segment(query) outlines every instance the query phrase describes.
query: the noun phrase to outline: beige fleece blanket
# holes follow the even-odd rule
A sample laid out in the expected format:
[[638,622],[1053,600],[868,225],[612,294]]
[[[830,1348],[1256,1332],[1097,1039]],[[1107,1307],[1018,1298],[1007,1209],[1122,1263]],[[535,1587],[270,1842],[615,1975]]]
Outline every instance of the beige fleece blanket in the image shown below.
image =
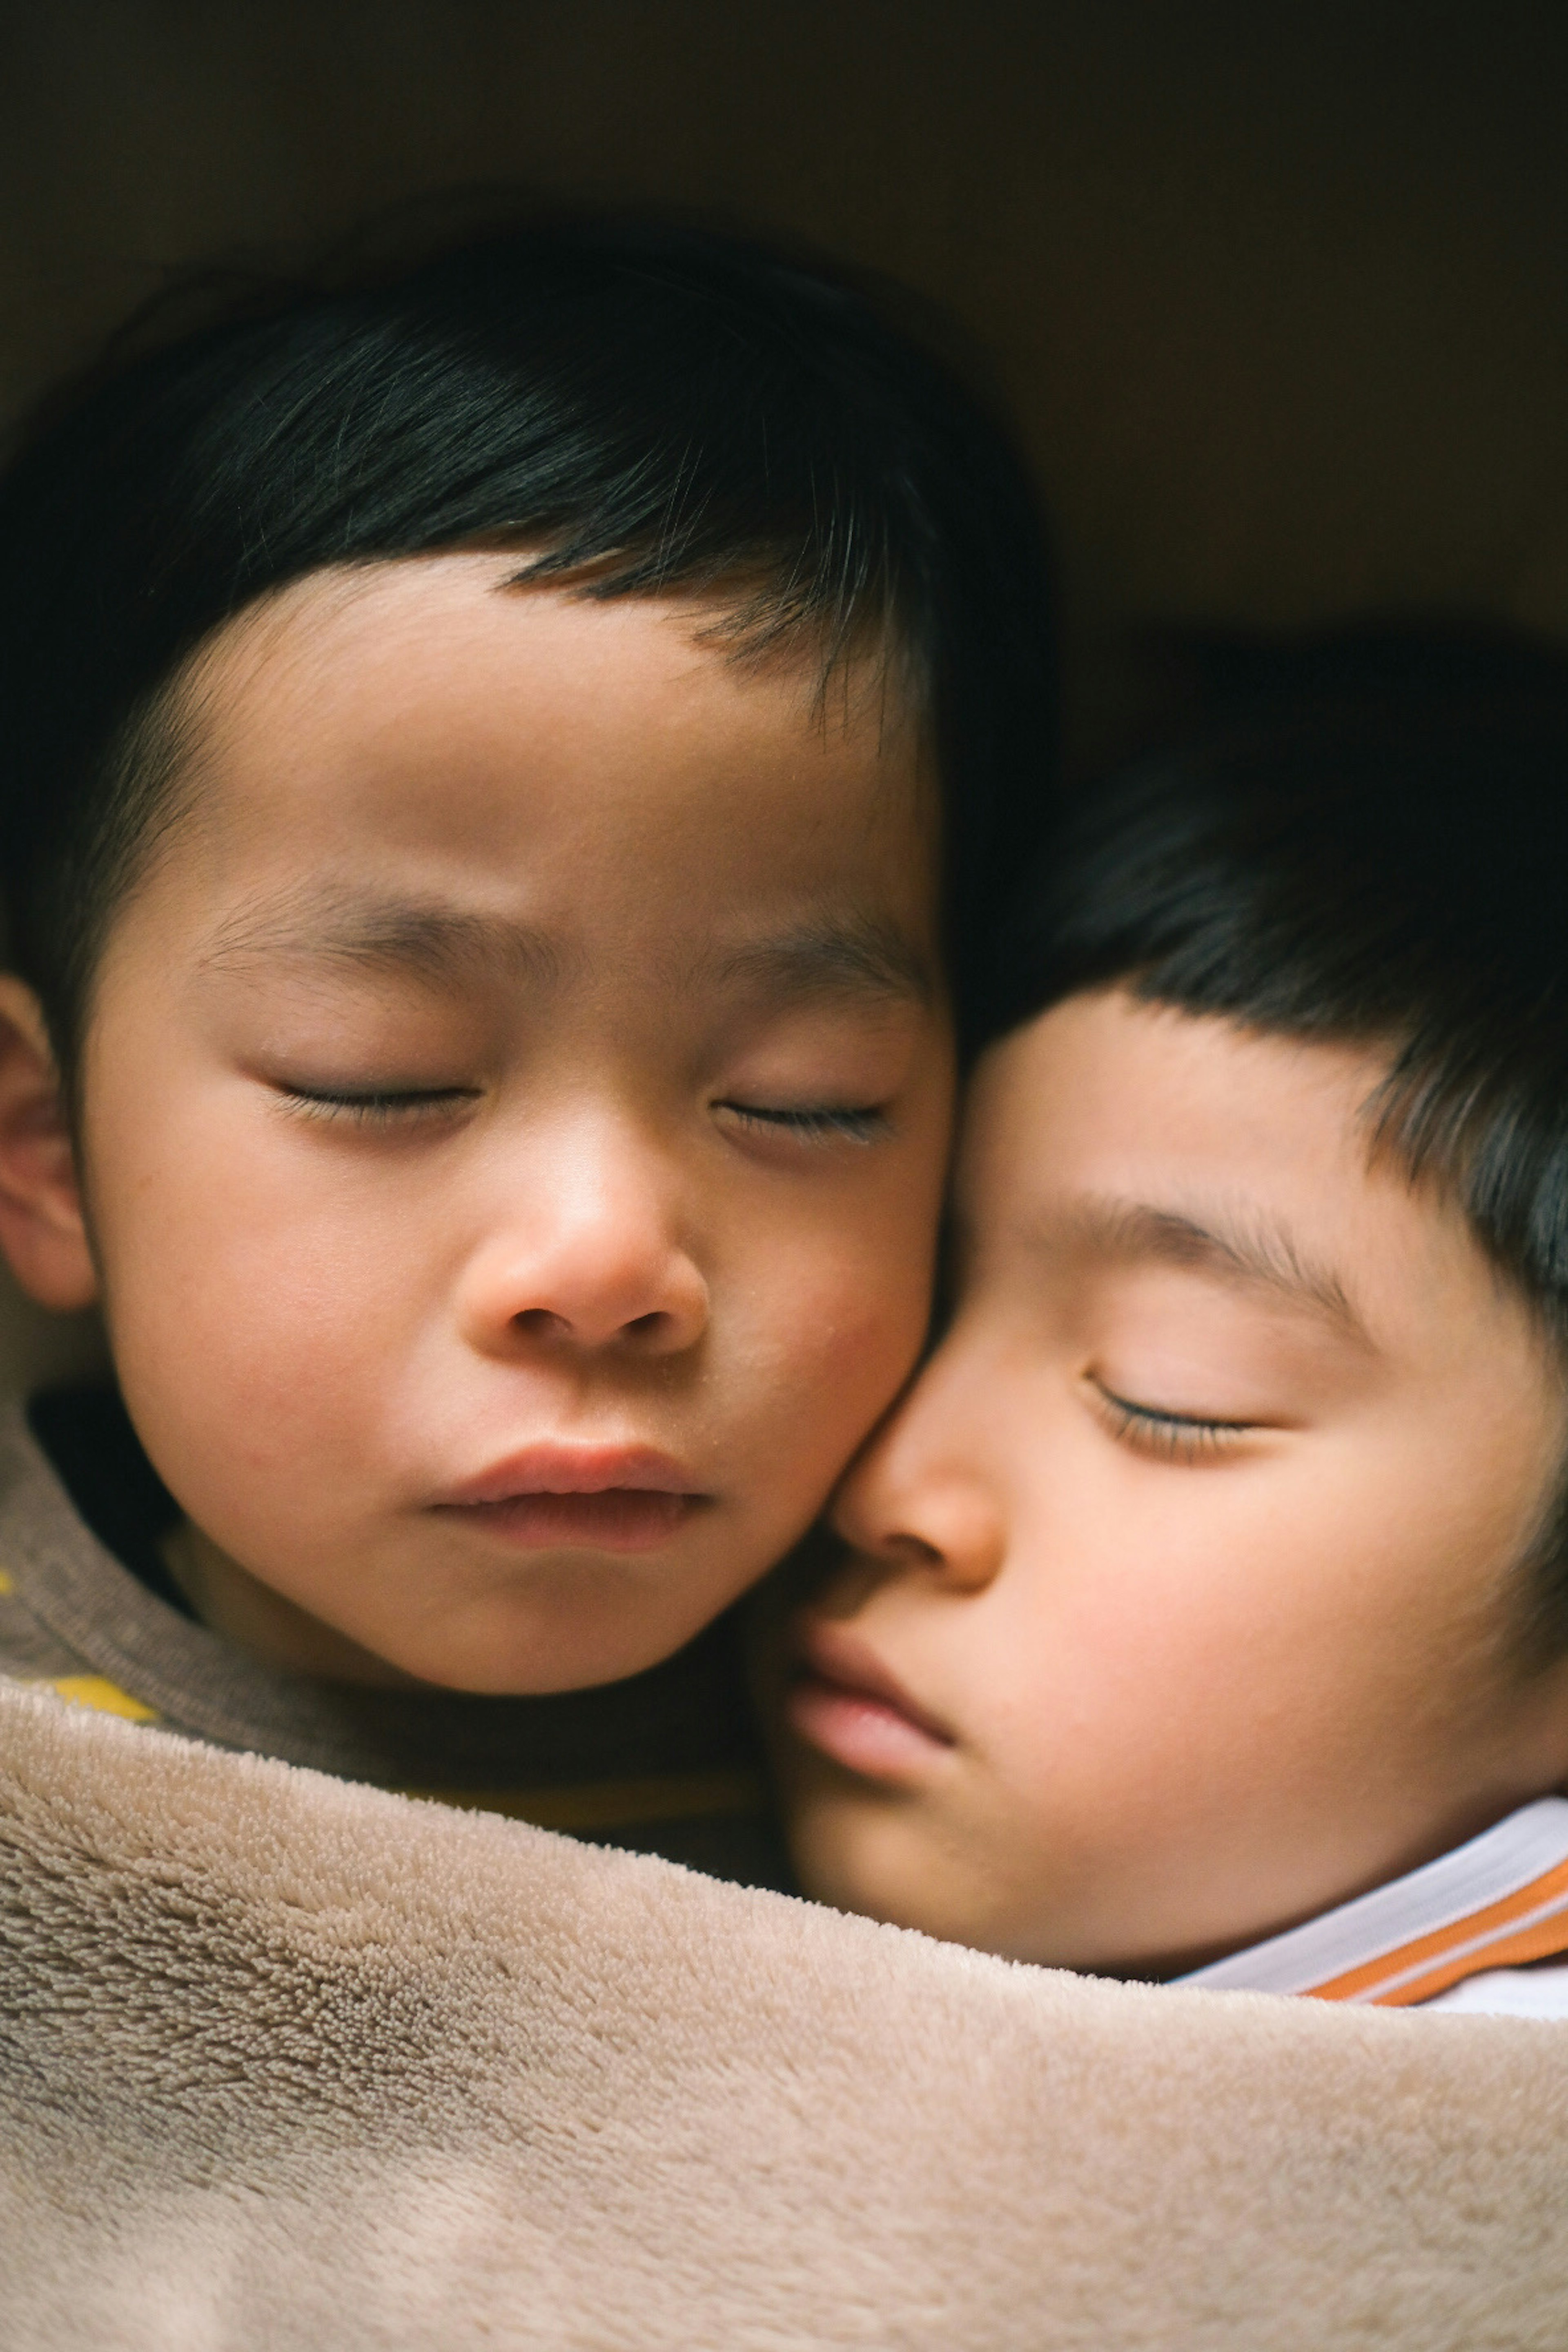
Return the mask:
[[216,1752],[0,1685],[0,2342],[7,2352],[493,2352],[494,2347],[712,2352],[878,2346],[934,2352],[1317,2351],[1345,2346],[1463,2352],[1568,2346],[1568,2027],[1122,1987],[1019,1968],[649,1861]]

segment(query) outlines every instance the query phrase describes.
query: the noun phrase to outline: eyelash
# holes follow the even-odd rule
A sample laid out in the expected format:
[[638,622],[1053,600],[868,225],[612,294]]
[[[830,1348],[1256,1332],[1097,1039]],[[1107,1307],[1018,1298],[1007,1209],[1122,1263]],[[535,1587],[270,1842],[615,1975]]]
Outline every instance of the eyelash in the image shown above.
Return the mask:
[[744,1126],[774,1134],[783,1131],[804,1141],[814,1143],[843,1139],[868,1145],[886,1130],[889,1123],[885,1113],[874,1108],[771,1108],[723,1099],[714,1108],[728,1112]]
[[1128,1440],[1161,1458],[1188,1463],[1215,1458],[1224,1454],[1255,1425],[1245,1423],[1216,1421],[1163,1412],[1136,1403],[1100,1386],[1098,1393],[1117,1436]]
[[283,1090],[285,1099],[302,1115],[325,1121],[344,1120],[360,1125],[386,1127],[410,1119],[419,1112],[446,1108],[474,1098],[474,1088],[437,1088],[398,1091],[336,1092],[292,1087]]
[[[353,1093],[292,1087],[285,1090],[285,1098],[301,1114],[325,1121],[342,1120],[363,1126],[386,1127],[410,1120],[422,1111],[445,1108],[474,1097],[474,1089],[459,1088]],[[887,1126],[886,1115],[875,1108],[773,1108],[728,1101],[717,1105],[744,1124],[773,1134],[783,1131],[810,1144],[842,1139],[863,1144],[871,1143]]]

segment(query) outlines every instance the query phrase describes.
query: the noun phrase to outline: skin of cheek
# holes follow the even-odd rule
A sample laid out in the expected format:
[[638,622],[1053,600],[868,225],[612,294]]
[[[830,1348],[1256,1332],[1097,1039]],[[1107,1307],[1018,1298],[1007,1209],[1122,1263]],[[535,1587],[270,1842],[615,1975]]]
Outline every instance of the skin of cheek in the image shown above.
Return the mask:
[[[407,1333],[379,1329],[373,1313],[360,1317],[340,1291],[325,1310],[272,1331],[249,1324],[246,1346],[224,1355],[233,1318],[171,1316],[164,1332],[143,1318],[138,1350],[121,1350],[132,1406],[173,1468],[192,1513],[229,1554],[278,1590],[374,1651],[439,1680],[445,1660],[458,1681],[474,1681],[470,1648],[496,1649],[502,1685],[535,1675],[537,1650],[553,1657],[568,1680],[578,1671],[567,1636],[577,1624],[588,1649],[616,1642],[613,1625],[645,1577],[635,1566],[600,1571],[603,1590],[594,1606],[592,1573],[574,1561],[561,1579],[540,1573],[521,1591],[513,1575],[455,1561],[429,1596],[440,1622],[431,1622],[423,1591],[447,1545],[426,1526],[385,1527],[378,1489],[400,1449],[384,1433],[418,1423],[419,1355],[388,1397],[377,1381],[376,1354],[409,1362]],[[721,1541],[708,1530],[661,1566],[657,1592],[639,1591],[634,1640],[667,1651],[690,1636],[786,1549],[821,1503],[860,1420],[868,1423],[909,1365],[916,1342],[895,1328],[869,1327],[836,1347],[812,1347],[781,1325],[743,1360],[715,1368],[709,1379],[731,1391],[734,1421],[766,1423],[769,1447],[736,1447],[731,1427],[711,1433],[741,1505],[727,1510]],[[201,1380],[172,1385],[149,1366],[176,1347]],[[473,1637],[450,1619],[454,1606],[474,1619]],[[342,1345],[343,1322],[356,1322],[358,1348]],[[689,1452],[700,1475],[700,1431]],[[227,1286],[220,1276],[207,1289],[215,1301]]]
[[[1384,1432],[1301,1466],[1307,1475],[1270,1484],[1223,1467],[1190,1473],[1105,1460],[1107,1476],[1035,1444],[1059,1477],[1016,1502],[1051,1549],[975,1598],[943,1600],[913,1585],[873,1596],[859,1622],[938,1711],[954,1692],[972,1739],[920,1791],[888,1790],[852,1779],[809,1752],[795,1752],[796,1834],[811,1889],[828,1898],[1014,1957],[1079,1968],[1191,1960],[1246,1942],[1399,1873],[1536,1792],[1516,1751],[1519,1700],[1495,1645],[1504,1571],[1526,1534],[1546,1431],[1489,1426],[1417,1433],[1401,1453]],[[1171,1478],[1188,1477],[1192,1516],[1173,1543],[1167,1501]]]
[[[316,1192],[303,1218],[286,1150],[275,1159],[237,1108],[232,1123],[175,1118],[162,1130],[126,1058],[124,1096],[102,1105],[101,1154],[117,1171],[111,1199],[100,1192],[100,1253],[115,1358],[133,1416],[191,1516],[225,1551],[277,1591],[375,1653],[431,1678],[538,1680],[542,1654],[568,1682],[626,1642],[667,1651],[690,1636],[787,1549],[819,1508],[845,1458],[907,1376],[923,1338],[928,1299],[916,1269],[930,1261],[942,1153],[934,1147],[853,1213],[763,1221],[739,1200],[713,1241],[728,1309],[691,1377],[649,1368],[645,1391],[699,1475],[710,1459],[731,1504],[656,1574],[623,1563],[594,1578],[577,1559],[564,1576],[536,1575],[523,1592],[514,1576],[451,1558],[447,1531],[414,1516],[441,1468],[474,1459],[464,1432],[486,1405],[454,1355],[447,1303],[458,1272],[451,1244],[465,1220],[443,1181],[369,1218],[351,1170]],[[548,1427],[561,1424],[560,1391],[514,1365],[492,1452],[505,1452],[531,1404]],[[599,1408],[611,1428],[645,1419],[637,1397],[606,1391]],[[616,1630],[635,1588],[635,1622]]]

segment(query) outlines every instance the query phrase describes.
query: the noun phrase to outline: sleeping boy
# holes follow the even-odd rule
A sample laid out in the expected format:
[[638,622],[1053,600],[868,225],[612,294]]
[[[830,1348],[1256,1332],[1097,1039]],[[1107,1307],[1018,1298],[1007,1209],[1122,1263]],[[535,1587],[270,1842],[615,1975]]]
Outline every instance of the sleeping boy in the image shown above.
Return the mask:
[[114,1388],[36,1400],[6,1427],[0,1485],[0,1670],[203,1738],[765,1875],[742,1693],[721,1612],[798,1538],[921,1347],[950,1125],[955,1029],[981,918],[1037,825],[1048,748],[1043,562],[1026,483],[1000,436],[947,376],[838,288],[745,247],[682,231],[590,223],[500,235],[376,282],[264,298],[111,367],[37,431],[0,488],[0,832],[13,971],[0,982],[0,1244],[26,1290],[52,1308],[102,1306]]
[[994,1045],[973,1085],[957,1172],[955,1307],[942,1342],[849,1477],[835,1514],[847,1553],[793,1624],[778,1674],[780,1756],[799,1876],[818,1897],[1018,1958],[1101,1973],[1355,2000],[1568,2013],[1568,698],[1558,665],[1521,653],[1436,654],[1424,675],[1260,718],[1122,774],[1074,817],[1007,936]]

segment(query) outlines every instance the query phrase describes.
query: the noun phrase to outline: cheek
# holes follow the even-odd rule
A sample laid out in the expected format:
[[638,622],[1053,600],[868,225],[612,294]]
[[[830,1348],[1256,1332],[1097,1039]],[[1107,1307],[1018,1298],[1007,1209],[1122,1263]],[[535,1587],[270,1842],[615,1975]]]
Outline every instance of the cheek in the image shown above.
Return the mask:
[[1358,1755],[1373,1770],[1447,1714],[1458,1729],[1456,1675],[1470,1680],[1480,1608],[1477,1535],[1429,1485],[1362,1476],[1358,1464],[1302,1449],[1299,1464],[1168,1472],[1110,1461],[1070,1514],[1039,1498],[1054,1539],[1037,1554],[1037,1572],[997,1589],[989,1741],[998,1771],[1025,1806],[1044,1790],[1053,1804],[1075,1786],[1131,1819],[1265,1799],[1268,1786],[1333,1784]]
[[1071,1836],[1077,1820],[1102,1837],[1190,1797],[1194,1781],[1227,1771],[1237,1750],[1279,1733],[1280,1713],[1300,1704],[1303,1652],[1316,1636],[1312,1544],[1222,1471],[1185,1473],[1142,1465],[1109,1448],[1100,1431],[1055,1418],[1044,1398],[1038,1418],[1009,1428],[1015,1475],[1008,1496],[1009,1550],[1005,1571],[963,1612],[931,1660],[932,1703],[940,1708],[952,1692],[997,1802],[1014,1810],[1020,1835]]
[[[929,1323],[934,1240],[930,1225],[911,1221],[904,1232],[889,1234],[887,1224],[863,1236],[815,1234],[772,1252],[762,1279],[736,1285],[737,1328],[730,1360],[749,1380],[784,1402],[796,1431],[821,1430],[839,1466],[903,1384],[918,1358]],[[772,1452],[777,1444],[777,1425],[758,1424],[758,1435]]]
[[111,1186],[89,1182],[89,1196],[116,1364],[129,1400],[149,1434],[165,1423],[196,1446],[216,1439],[247,1457],[287,1455],[332,1439],[359,1395],[385,1382],[395,1331],[407,1321],[417,1257],[406,1213],[387,1213],[342,1176],[301,1169],[300,1139],[267,1118],[190,1115],[193,1107],[170,1104],[163,1120],[112,1121],[120,1106],[110,1097],[94,1158],[115,1171]]
[[[725,1247],[715,1292],[716,1323],[731,1325],[726,1356],[757,1387],[786,1399],[795,1428],[822,1430],[837,1470],[909,1377],[928,1333],[951,1108],[951,1091],[933,1083],[928,1113],[883,1170],[868,1169],[866,1181],[790,1215],[736,1202],[729,1213],[730,1246]],[[776,1432],[759,1428],[771,1451]]]

